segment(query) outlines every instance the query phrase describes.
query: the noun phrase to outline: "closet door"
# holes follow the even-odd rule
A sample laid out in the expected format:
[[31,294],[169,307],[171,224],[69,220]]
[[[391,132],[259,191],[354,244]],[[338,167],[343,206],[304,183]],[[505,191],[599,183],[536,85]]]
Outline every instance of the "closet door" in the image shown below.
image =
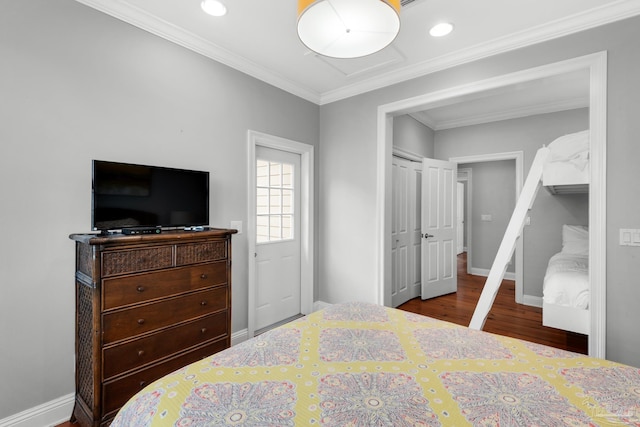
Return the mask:
[[422,178],[421,164],[394,156],[392,162],[393,184],[392,207],[392,305],[396,307],[405,302],[420,295],[421,275],[420,270],[421,266],[420,259],[421,255],[420,226],[421,217],[420,212],[421,182]]

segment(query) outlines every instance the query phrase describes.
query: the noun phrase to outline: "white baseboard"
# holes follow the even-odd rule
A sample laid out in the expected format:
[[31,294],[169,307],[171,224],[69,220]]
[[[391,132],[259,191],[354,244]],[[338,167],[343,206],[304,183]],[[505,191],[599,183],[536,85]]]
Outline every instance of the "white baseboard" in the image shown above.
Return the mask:
[[246,341],[248,338],[248,329],[244,329],[231,334],[231,346],[233,346],[242,342]]
[[32,427],[55,426],[70,420],[73,409],[75,394],[71,393],[38,406],[0,420],[0,427]]
[[[486,269],[472,268],[470,274],[475,275],[486,277],[488,277],[490,270]],[[515,280],[515,273],[511,272],[506,272],[504,276],[504,279],[509,280]]]
[[524,295],[523,298],[523,304],[529,306],[537,307],[542,308],[543,304],[543,300],[542,297],[533,296],[529,295]]
[[321,301],[315,301],[313,305],[313,308],[314,312],[317,311],[321,310],[332,305],[332,304]]

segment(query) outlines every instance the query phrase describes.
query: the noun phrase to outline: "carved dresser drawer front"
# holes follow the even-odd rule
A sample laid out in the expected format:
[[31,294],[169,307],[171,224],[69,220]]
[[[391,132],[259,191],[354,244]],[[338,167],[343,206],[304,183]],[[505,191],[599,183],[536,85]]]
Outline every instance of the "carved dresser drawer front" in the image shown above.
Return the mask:
[[150,363],[201,343],[226,336],[228,328],[227,321],[227,311],[219,313],[147,336],[129,342],[104,349],[103,354],[103,374],[105,380]]
[[227,276],[226,261],[219,261],[214,263],[196,265],[189,267],[177,268],[168,270],[107,279],[103,279],[103,309],[107,310],[164,297],[176,295],[181,293],[227,283]]
[[170,298],[156,302],[126,309],[109,312],[103,315],[103,344],[107,344],[166,327],[175,324],[200,317],[227,309],[228,293],[227,285],[203,291],[199,291],[175,298]]
[[216,241],[202,242],[186,244],[180,244],[176,246],[176,265],[179,266],[204,262],[219,260],[227,258],[227,243],[223,240]]
[[155,247],[141,248],[126,250],[106,251],[102,253],[102,277],[149,271],[165,268],[173,267],[173,248],[170,246],[157,246]]
[[222,339],[198,348],[157,365],[151,366],[116,380],[104,383],[102,397],[103,409],[106,419],[115,416],[115,412],[134,394],[153,381],[186,365],[206,357],[224,349],[228,346],[226,340]]

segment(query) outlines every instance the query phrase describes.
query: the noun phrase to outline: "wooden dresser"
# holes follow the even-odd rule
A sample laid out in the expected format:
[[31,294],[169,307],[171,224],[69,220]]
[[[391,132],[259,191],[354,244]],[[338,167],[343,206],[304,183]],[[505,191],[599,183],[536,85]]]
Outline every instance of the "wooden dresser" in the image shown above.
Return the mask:
[[69,237],[76,242],[76,396],[72,419],[84,427],[108,425],[122,405],[134,394],[152,381],[187,364],[229,347],[231,330],[231,236],[237,230],[208,229],[196,232],[165,231],[160,234],[127,236],[121,235],[99,236],[95,234],[74,234]]

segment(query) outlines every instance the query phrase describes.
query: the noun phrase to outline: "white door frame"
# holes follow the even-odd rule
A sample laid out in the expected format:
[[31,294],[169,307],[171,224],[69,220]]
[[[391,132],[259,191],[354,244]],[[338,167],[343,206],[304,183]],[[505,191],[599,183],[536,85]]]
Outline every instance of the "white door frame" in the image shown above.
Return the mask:
[[310,314],[313,310],[314,239],[314,146],[254,131],[248,130],[248,198],[247,202],[248,210],[247,232],[248,244],[248,324],[247,333],[248,337],[253,337],[255,332],[256,284],[256,191],[255,187],[256,179],[256,146],[262,146],[298,154],[301,156],[301,186],[300,190],[301,204],[300,220],[301,240],[301,298],[300,305],[302,314]]
[[468,168],[458,168],[458,182],[466,182],[465,215],[466,220],[464,227],[467,237],[467,273],[471,275],[471,263],[472,251],[469,237],[472,233],[472,223],[471,219],[473,216],[473,211],[472,207],[473,203],[472,197],[473,179],[472,169]]
[[[452,157],[448,160],[459,164],[487,162],[507,160],[515,160],[515,201],[517,202],[524,182],[523,161],[524,153],[521,151],[494,153],[490,154]],[[522,304],[524,301],[524,292],[523,288],[524,276],[524,250],[523,239],[519,238],[516,242],[515,255],[515,302]],[[473,251],[468,249],[467,262],[467,272],[472,268],[472,261]],[[472,236],[470,232],[467,236],[469,249],[472,243]]]
[[377,125],[376,237],[377,247],[375,279],[376,301],[387,306],[391,304],[390,232],[391,220],[390,210],[391,180],[390,174],[393,131],[393,117],[444,104],[450,104],[452,100],[483,91],[539,79],[578,70],[588,69],[590,73],[589,113],[591,178],[589,204],[590,239],[589,243],[590,261],[590,304],[591,332],[589,342],[589,355],[601,358],[606,358],[606,171],[607,92],[607,51],[597,53],[537,67],[433,92],[378,106]]
[[457,241],[456,242],[457,247],[456,250],[456,254],[458,255],[462,254],[465,250],[464,241],[465,227],[466,225],[464,220],[466,207],[464,190],[466,185],[458,179],[459,174],[456,178],[456,195],[457,199],[456,210],[457,208],[456,217],[456,225],[458,233],[456,237]]

